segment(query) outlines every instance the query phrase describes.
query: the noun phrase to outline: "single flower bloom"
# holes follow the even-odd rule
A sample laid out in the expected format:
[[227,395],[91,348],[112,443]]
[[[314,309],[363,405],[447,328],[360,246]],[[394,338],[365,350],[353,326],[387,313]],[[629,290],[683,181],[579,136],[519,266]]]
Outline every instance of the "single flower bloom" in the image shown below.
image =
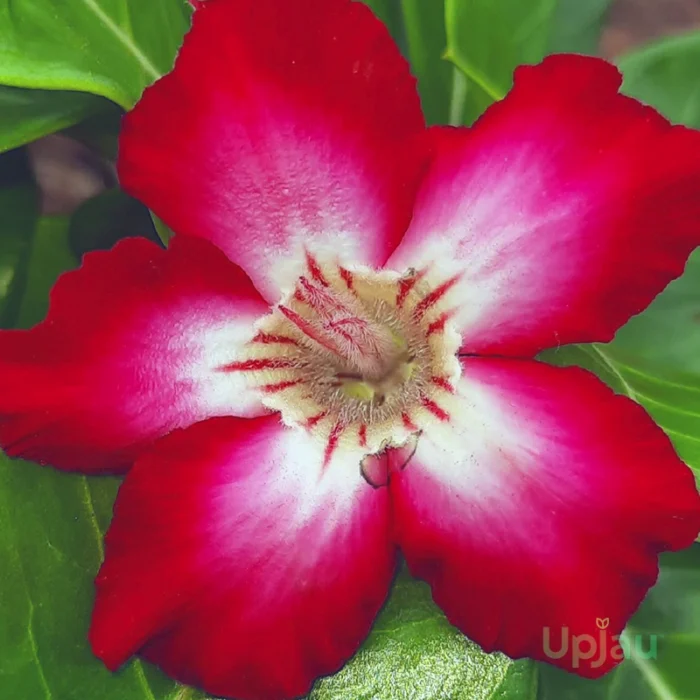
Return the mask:
[[85,256],[82,267],[58,280],[46,320],[33,329],[0,334],[0,442],[9,454],[91,474],[129,470],[118,496],[101,569],[90,637],[94,652],[113,670],[138,653],[177,679],[213,694],[246,699],[289,698],[305,694],[315,679],[338,670],[360,646],[387,596],[400,551],[413,574],[426,580],[449,620],[486,650],[539,659],[596,678],[620,661],[553,654],[543,643],[546,628],[555,651],[560,634],[606,636],[608,650],[657,578],[659,552],[690,546],[700,529],[700,499],[691,473],[644,410],[581,368],[557,368],[533,359],[541,350],[574,342],[605,341],[677,276],[700,239],[700,133],[670,124],[656,112],[621,94],[619,71],[600,59],[562,54],[517,70],[512,91],[470,128],[425,128],[414,81],[383,25],[362,4],[348,0],[209,0],[200,4],[173,71],[150,88],[124,122],[118,165],[121,184],[155,211],[177,233],[166,251],[140,237]]

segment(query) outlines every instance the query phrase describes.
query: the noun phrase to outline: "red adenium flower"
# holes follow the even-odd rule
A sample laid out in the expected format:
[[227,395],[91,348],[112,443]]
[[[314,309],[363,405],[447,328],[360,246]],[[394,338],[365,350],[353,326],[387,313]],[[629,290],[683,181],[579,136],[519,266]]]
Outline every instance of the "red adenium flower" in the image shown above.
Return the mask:
[[[658,574],[657,553],[689,546],[700,530],[700,500],[690,472],[643,409],[580,368],[554,368],[532,358],[543,349],[574,342],[605,341],[678,275],[700,239],[700,135],[619,94],[620,74],[600,59],[560,55],[516,72],[514,89],[471,129],[425,128],[414,81],[383,26],[364,5],[349,0],[209,0],[199,6],[174,70],[150,88],[124,122],[119,161],[120,180],[178,233],[166,251],[138,237],[85,257],[82,267],[58,280],[47,319],[33,329],[0,335],[0,440],[7,453],[90,474],[130,469],[119,494],[100,575],[90,639],[96,654],[113,670],[138,652],[174,677],[222,696],[287,699],[307,692],[315,678],[336,671],[360,646],[388,593],[399,549],[414,574],[427,580],[450,621],[484,648],[575,667],[571,652],[550,660],[543,648],[543,630],[607,636],[609,650]],[[619,662],[612,656],[580,660],[576,672],[597,677]]]

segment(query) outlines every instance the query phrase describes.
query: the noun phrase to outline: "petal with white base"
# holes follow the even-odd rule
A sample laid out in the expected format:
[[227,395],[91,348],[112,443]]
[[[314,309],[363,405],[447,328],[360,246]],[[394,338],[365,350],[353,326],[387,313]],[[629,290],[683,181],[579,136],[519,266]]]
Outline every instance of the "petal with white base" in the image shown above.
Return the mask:
[[7,454],[84,472],[119,471],[127,469],[140,451],[171,430],[211,417],[225,415],[252,416],[266,412],[256,392],[247,388],[244,377],[225,369],[255,335],[254,322],[269,309],[244,273],[208,241],[178,236],[166,251],[145,239],[125,239],[111,250],[86,254],[80,268],[61,277],[53,290],[47,319],[30,330],[0,331],[0,444]]
[[107,536],[105,561],[97,580],[97,599],[90,636],[93,650],[113,670],[134,653],[141,653],[179,681],[202,688],[210,694],[253,700],[292,698],[307,694],[314,679],[338,670],[360,646],[387,594],[395,564],[395,546],[390,542],[388,489],[373,489],[360,474],[361,454],[340,444],[335,450],[311,438],[306,431],[284,427],[277,416],[252,419],[213,419],[167,437],[130,471],[117,499],[114,520]]
[[[586,370],[557,368],[533,361],[469,359],[458,384],[440,399],[451,418],[445,422],[428,413],[413,418],[423,430],[413,457],[403,470],[394,470],[389,481],[396,538],[413,574],[430,582],[435,601],[458,628],[488,651],[499,650],[514,658],[528,657],[552,663],[585,676],[598,677],[619,662],[612,637],[620,634],[658,575],[658,553],[690,546],[700,530],[700,500],[691,471],[677,457],[669,440],[639,405],[614,393]],[[591,635],[601,654],[576,654],[572,636]],[[562,635],[570,635],[565,654],[555,658],[562,648]],[[601,631],[596,619],[610,619],[607,629]]]
[[544,349],[574,342],[608,341],[631,316],[642,311],[667,284],[682,273],[689,255],[700,243],[700,133],[681,126],[672,127],[659,113],[618,92],[622,80],[617,68],[599,59],[555,54],[539,65],[517,68],[513,90],[485,113],[472,129],[434,129],[437,154],[419,192],[411,227],[387,265],[398,270],[417,268],[435,285],[456,279],[439,304],[462,334],[464,353],[529,357]]

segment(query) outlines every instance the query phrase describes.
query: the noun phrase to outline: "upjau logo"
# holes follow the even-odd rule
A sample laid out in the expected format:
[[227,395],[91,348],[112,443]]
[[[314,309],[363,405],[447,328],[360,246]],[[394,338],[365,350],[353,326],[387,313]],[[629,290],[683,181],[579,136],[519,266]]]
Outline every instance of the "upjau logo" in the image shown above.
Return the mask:
[[549,627],[545,627],[543,631],[543,649],[546,657],[552,659],[561,659],[570,652],[574,669],[579,668],[581,661],[590,661],[590,668],[597,668],[603,665],[608,658],[616,661],[620,661],[626,658],[649,659],[657,659],[658,643],[658,635],[628,634],[609,637],[605,631],[609,626],[610,622],[609,618],[597,618],[596,622],[599,632],[597,637],[590,634],[571,635],[568,626],[561,627],[561,634],[553,633]]

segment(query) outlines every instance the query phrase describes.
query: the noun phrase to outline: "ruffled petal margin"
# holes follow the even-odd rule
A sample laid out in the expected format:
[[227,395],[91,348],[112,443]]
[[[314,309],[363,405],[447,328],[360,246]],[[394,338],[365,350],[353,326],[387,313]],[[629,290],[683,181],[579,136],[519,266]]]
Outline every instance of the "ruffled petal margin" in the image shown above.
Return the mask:
[[225,371],[243,344],[254,338],[253,323],[269,309],[245,274],[208,241],[177,236],[167,251],[142,238],[124,239],[110,251],[89,253],[78,270],[64,274],[53,289],[47,319],[30,330],[0,331],[0,445],[8,454],[70,470],[93,472],[126,470],[140,451],[171,430],[219,415],[255,416],[266,412],[256,393],[246,387],[240,374]]
[[435,600],[453,624],[488,651],[499,650],[514,658],[531,657],[589,677],[599,677],[621,661],[621,648],[616,639],[658,576],[658,553],[690,546],[700,530],[700,499],[690,469],[680,461],[667,437],[638,404],[615,394],[591,374],[579,368],[557,368],[534,361],[476,358],[465,360],[462,380],[441,402],[451,420],[422,421],[423,431],[413,458],[403,470],[396,470],[390,481],[396,543],[400,545],[412,573],[430,582]]
[[179,681],[202,688],[210,694],[253,700],[276,700],[306,695],[315,679],[338,670],[357,650],[385,599],[395,568],[395,546],[390,542],[388,490],[371,488],[360,475],[360,453],[337,448],[331,458],[305,431],[284,427],[276,415],[252,419],[212,419],[166,437],[133,467],[119,493],[106,543],[106,559],[97,579],[97,597],[90,637],[95,654],[114,670],[137,651]]
[[608,341],[631,316],[643,310],[668,283],[682,273],[689,254],[700,244],[700,132],[669,123],[655,111],[618,92],[622,79],[617,69],[599,58],[555,54],[538,65],[517,68],[513,89],[504,100],[489,108],[472,129],[433,129],[438,153],[419,193],[412,225],[388,265],[399,270],[413,267],[435,278],[435,285],[453,279],[442,303],[463,335],[463,352],[473,354],[530,357],[544,349],[574,342]]
[[383,265],[409,224],[417,185],[425,165],[425,126],[413,77],[383,24],[362,3],[349,0],[207,0],[199,5],[173,71],[148,89],[133,111],[124,118],[117,170],[123,187],[154,210],[176,232],[209,239],[243,267],[269,302],[278,301],[281,288],[289,288],[303,268],[306,247],[349,263]]

